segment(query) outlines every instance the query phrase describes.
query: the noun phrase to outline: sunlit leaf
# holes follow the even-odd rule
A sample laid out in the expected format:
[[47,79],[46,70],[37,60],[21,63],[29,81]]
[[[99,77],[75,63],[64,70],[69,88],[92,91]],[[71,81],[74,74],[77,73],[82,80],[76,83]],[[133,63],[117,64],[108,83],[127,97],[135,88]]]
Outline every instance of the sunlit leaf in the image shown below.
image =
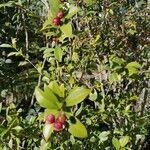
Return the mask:
[[43,134],[46,141],[48,141],[53,131],[53,124],[45,124],[43,130]]
[[66,106],[72,106],[77,104],[81,102],[89,95],[90,91],[90,90],[84,87],[77,87],[72,90],[70,92],[65,101],[66,101]]
[[59,7],[61,6],[59,6],[61,2],[60,0],[48,0],[50,8],[50,13],[51,11],[52,16],[56,16],[56,15],[59,10]]
[[77,121],[73,124],[74,123],[70,123],[68,131],[74,136],[77,137],[82,138],[86,138],[88,135],[87,131],[84,125],[76,118],[75,120]]
[[125,147],[126,145],[129,141],[129,136],[125,136],[123,137],[119,140],[121,147]]
[[44,90],[43,92],[40,88],[36,87],[35,91],[35,95],[37,100],[41,107],[47,108],[50,109],[59,109],[60,107],[60,106],[59,102],[57,98],[50,89],[46,88],[45,92]]
[[66,37],[71,37],[72,35],[72,26],[70,21],[69,23],[65,24],[64,25],[60,27],[61,31],[63,32]]
[[12,48],[12,45],[8,44],[1,44],[0,47],[5,48]]
[[79,7],[77,7],[73,5],[71,5],[68,13],[66,16],[67,19],[68,17],[68,19],[72,17],[76,14],[78,14],[76,13],[80,10]]
[[62,61],[63,50],[59,47],[56,47],[54,51],[55,58],[60,62]]
[[117,149],[115,150],[119,150],[120,148],[120,144],[119,140],[114,137],[113,136],[112,142],[113,146]]

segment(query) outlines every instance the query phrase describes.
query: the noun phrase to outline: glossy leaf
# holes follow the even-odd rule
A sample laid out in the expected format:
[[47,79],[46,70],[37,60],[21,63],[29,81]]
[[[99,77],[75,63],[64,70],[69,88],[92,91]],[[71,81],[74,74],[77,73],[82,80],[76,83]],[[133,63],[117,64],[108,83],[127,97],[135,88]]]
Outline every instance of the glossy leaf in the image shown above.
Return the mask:
[[53,131],[53,124],[45,124],[43,130],[43,134],[46,141],[48,141]]
[[120,148],[120,144],[119,140],[114,137],[113,136],[112,142],[113,146],[117,149],[115,150],[119,150]]
[[72,26],[70,21],[69,23],[65,24],[62,26],[60,27],[62,28],[60,28],[63,33],[64,33],[65,37],[71,37],[72,35]]
[[108,139],[108,135],[111,133],[108,131],[102,131],[104,132],[100,133],[99,138],[101,142],[107,141]]
[[37,100],[41,107],[47,108],[50,109],[59,109],[60,107],[60,106],[59,102],[57,98],[49,88],[45,88],[47,89],[44,91],[43,91],[39,88],[37,87],[35,90],[35,95]]
[[126,145],[129,141],[129,136],[125,136],[123,137],[119,140],[121,147],[125,147]]
[[48,0],[50,8],[50,11],[53,17],[56,16],[56,15],[59,10],[60,0]]
[[52,91],[60,97],[64,97],[64,90],[60,89],[62,88],[62,86],[60,87],[56,81],[54,81],[50,82],[50,84],[48,86]]
[[63,50],[59,47],[56,47],[54,51],[55,58],[60,62],[62,61]]
[[81,102],[89,95],[90,91],[90,90],[84,87],[77,87],[72,90],[70,92],[65,101],[66,101],[66,106],[72,106],[77,104]]
[[68,130],[73,136],[81,138],[86,138],[88,135],[87,131],[84,125],[76,118],[76,122],[74,123],[75,124],[71,123]]

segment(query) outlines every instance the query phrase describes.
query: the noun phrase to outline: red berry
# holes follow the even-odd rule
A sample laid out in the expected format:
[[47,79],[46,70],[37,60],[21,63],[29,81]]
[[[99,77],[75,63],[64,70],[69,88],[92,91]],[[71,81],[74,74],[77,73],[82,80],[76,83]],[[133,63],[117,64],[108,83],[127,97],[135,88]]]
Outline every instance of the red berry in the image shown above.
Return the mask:
[[57,17],[61,19],[64,17],[64,12],[63,11],[59,11],[57,14]]
[[65,0],[60,0],[61,2],[65,2]]
[[63,129],[63,125],[62,122],[56,121],[54,124],[54,129],[55,131],[59,131]]
[[65,120],[66,122],[66,117],[64,113],[65,112],[60,112],[60,113],[57,119],[58,121],[64,124]]
[[55,116],[52,114],[51,114],[47,116],[46,121],[46,122],[51,124],[55,122]]
[[53,19],[53,24],[58,25],[60,25],[60,18],[57,17]]

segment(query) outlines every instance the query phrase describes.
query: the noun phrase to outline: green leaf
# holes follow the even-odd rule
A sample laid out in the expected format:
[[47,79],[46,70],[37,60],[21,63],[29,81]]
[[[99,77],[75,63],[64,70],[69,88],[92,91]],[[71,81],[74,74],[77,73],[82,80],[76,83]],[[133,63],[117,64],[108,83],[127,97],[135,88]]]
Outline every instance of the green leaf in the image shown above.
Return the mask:
[[62,61],[63,50],[59,47],[56,47],[54,51],[55,58],[60,62]]
[[119,76],[117,72],[114,72],[110,74],[109,79],[110,84],[111,84],[120,80],[121,76],[120,78],[120,74]]
[[119,65],[125,64],[124,63],[125,61],[121,58],[120,58],[115,55],[111,55],[111,61]]
[[42,91],[40,88],[36,87],[35,91],[35,95],[37,100],[41,107],[47,108],[50,109],[59,109],[61,107],[59,102],[57,98],[53,93],[48,87],[44,90],[46,91]]
[[19,62],[18,66],[24,66],[28,64],[28,62],[26,61],[22,61],[20,62]]
[[53,17],[56,16],[56,15],[59,10],[60,5],[61,1],[59,0],[48,0],[50,8],[50,11]]
[[17,126],[13,128],[12,129],[17,131],[18,133],[22,130],[24,129],[20,126]]
[[88,136],[87,131],[84,125],[76,118],[75,117],[76,122],[74,123],[75,124],[71,123],[68,130],[73,136],[81,138],[86,138]]
[[8,44],[1,44],[0,47],[5,48],[12,48],[12,45]]
[[80,9],[80,8],[73,5],[71,5],[68,13],[66,16],[67,19],[68,17],[68,19],[72,17],[77,14],[77,13]]
[[114,137],[113,136],[112,142],[113,146],[117,149],[115,150],[119,150],[120,148],[120,144],[119,140]]
[[64,97],[64,93],[63,92],[60,88],[60,87],[57,83],[56,81],[54,81],[50,82],[50,84],[48,86],[52,91],[60,97]]
[[84,3],[88,4],[86,5],[91,5],[95,3],[97,1],[95,0],[84,0]]
[[[46,21],[45,19],[45,23],[44,21],[43,26],[41,30],[40,29],[41,32],[47,29],[49,29],[48,26],[52,24],[53,17],[51,15],[49,16],[48,17]],[[54,35],[53,31],[52,33],[51,31],[51,35],[49,31],[49,36]]]
[[138,62],[134,61],[136,62],[132,62],[128,63],[126,67],[129,68],[127,67],[132,67],[137,68],[137,69],[141,67],[141,66]]
[[77,87],[72,90],[70,92],[65,101],[66,101],[66,106],[72,106],[77,104],[81,102],[89,95],[90,91],[90,90],[84,87]]
[[123,137],[119,140],[121,147],[125,147],[126,145],[129,141],[129,136],[125,136]]
[[63,32],[66,37],[71,37],[72,35],[72,26],[70,21],[69,23],[65,24],[64,25],[60,27],[61,31]]
[[51,145],[51,143],[49,142],[45,143],[47,142],[43,139],[42,138],[41,147],[40,145],[40,150],[47,150]]
[[108,140],[108,136],[110,133],[110,131],[102,131],[104,132],[100,133],[99,138],[101,142],[107,141]]
[[45,124],[43,130],[43,134],[46,141],[48,141],[53,131],[53,124]]
[[99,111],[102,113],[105,112],[105,106],[104,99],[102,99],[102,102],[99,107]]
[[134,75],[132,74],[137,74],[138,73],[138,69],[142,68],[141,67],[141,65],[137,62],[131,62],[127,64],[126,68],[127,68],[129,72],[129,76]]
[[90,93],[89,98],[90,100],[95,101],[97,98],[97,92],[94,88],[94,93]]
[[15,2],[14,1],[10,1],[7,3],[0,4],[0,8],[3,7],[12,7],[14,3],[15,5]]
[[65,89],[64,84],[61,84],[59,88],[60,88],[62,98],[63,97],[65,96]]

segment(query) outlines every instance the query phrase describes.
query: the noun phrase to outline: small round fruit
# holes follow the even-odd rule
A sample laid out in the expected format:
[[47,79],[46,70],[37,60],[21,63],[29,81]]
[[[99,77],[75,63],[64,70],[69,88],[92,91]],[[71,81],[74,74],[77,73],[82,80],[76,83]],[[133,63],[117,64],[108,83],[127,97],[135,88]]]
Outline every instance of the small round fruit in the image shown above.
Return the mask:
[[58,25],[60,25],[60,21],[61,23],[60,18],[57,17],[53,19],[53,24]]
[[51,124],[55,122],[55,116],[52,114],[51,114],[47,116],[46,121],[47,123]]
[[64,112],[61,112],[58,117],[57,120],[62,123],[64,124],[66,120],[66,116],[65,116]]
[[60,0],[62,3],[66,1],[64,0]]
[[57,17],[61,19],[64,17],[64,12],[60,10],[57,14]]
[[62,122],[56,121],[54,124],[54,129],[55,131],[59,131],[63,129],[63,125]]

